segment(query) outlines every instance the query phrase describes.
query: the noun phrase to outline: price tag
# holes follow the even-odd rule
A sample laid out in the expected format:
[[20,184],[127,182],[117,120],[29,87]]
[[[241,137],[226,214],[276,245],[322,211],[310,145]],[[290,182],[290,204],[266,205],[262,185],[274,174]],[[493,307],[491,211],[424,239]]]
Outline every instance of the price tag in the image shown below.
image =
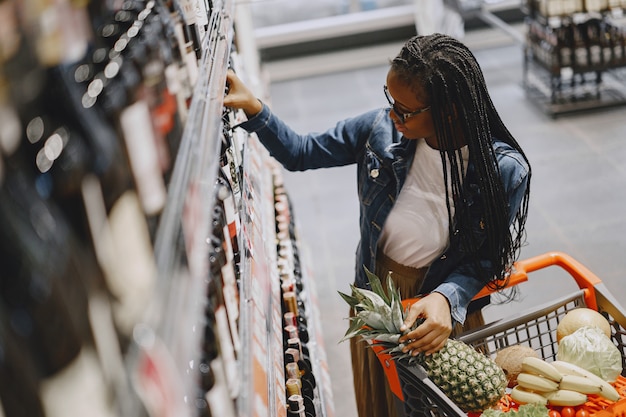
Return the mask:
[[184,384],[180,377],[170,353],[161,341],[155,337],[148,346],[141,348],[133,380],[136,389],[151,417],[174,417],[185,415],[184,394],[182,390]]

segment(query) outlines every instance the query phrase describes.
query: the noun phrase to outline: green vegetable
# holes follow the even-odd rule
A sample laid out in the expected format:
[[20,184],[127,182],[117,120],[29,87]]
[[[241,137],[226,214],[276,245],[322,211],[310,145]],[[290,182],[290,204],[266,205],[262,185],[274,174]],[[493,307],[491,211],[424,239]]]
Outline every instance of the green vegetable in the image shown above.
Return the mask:
[[559,360],[575,364],[595,374],[608,382],[613,382],[622,373],[622,357],[620,351],[613,343],[611,339],[606,336],[602,330],[594,326],[585,326],[580,328],[573,333],[562,338],[559,343],[557,356]]
[[544,405],[538,404],[525,404],[519,406],[517,410],[513,409],[505,412],[501,410],[497,409],[488,409],[484,411],[481,415],[481,417],[547,417],[549,412],[548,408]]

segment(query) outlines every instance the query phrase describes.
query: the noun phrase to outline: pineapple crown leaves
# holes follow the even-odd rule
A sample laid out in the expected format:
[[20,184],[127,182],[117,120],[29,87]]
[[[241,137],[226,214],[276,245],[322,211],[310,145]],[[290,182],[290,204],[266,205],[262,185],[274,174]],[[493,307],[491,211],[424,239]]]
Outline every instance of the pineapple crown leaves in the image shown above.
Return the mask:
[[[387,305],[391,305],[391,301],[387,294],[384,290],[381,282],[377,275],[371,272],[368,268],[364,266],[364,270],[370,284],[370,286],[374,292],[380,296],[384,300]],[[393,282],[390,278],[390,275],[387,276],[388,289],[389,285],[394,286]],[[389,293],[393,296],[393,292]]]
[[[350,318],[351,323],[341,342],[359,335],[379,339],[375,335],[389,334],[398,336],[403,322],[404,313],[402,307],[401,296],[389,274],[386,280],[386,292],[380,279],[373,273],[364,267],[366,275],[370,283],[371,291],[351,285],[352,294],[349,295],[339,292],[342,297],[355,311],[355,316]],[[395,345],[399,344],[396,339]]]
[[338,342],[340,343],[357,336],[366,333],[368,330],[363,320],[357,317],[351,317],[350,320],[350,325],[343,338]]

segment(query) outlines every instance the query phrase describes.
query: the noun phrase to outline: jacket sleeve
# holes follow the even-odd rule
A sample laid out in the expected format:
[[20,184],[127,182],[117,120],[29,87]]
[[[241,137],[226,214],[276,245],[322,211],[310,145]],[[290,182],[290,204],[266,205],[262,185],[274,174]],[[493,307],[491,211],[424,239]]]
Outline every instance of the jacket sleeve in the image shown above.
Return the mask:
[[359,116],[338,122],[335,127],[321,133],[298,134],[274,114],[264,102],[262,111],[239,126],[250,132],[254,132],[273,157],[281,163],[289,171],[301,171],[318,168],[340,166],[355,163],[358,150],[365,142],[372,129],[373,122],[375,123],[377,111],[372,111]]
[[[469,268],[461,263],[432,291],[440,293],[446,297],[450,304],[452,318],[457,322],[464,323],[468,311],[468,307],[473,298],[489,281],[467,273]],[[503,182],[509,199],[509,224],[512,224],[519,209],[527,188],[529,179],[529,166],[517,151],[511,150],[499,155],[499,164]],[[482,266],[489,270],[491,266],[488,261],[483,261]]]

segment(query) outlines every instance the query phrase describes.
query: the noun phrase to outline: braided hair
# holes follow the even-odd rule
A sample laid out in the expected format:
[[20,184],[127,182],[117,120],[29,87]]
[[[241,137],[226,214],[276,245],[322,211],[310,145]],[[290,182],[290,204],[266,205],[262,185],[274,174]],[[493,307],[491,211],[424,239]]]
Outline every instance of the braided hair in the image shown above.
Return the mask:
[[[497,290],[504,286],[513,263],[518,257],[525,235],[525,224],[528,210],[529,188],[527,187],[519,210],[515,215],[514,223],[510,227],[508,200],[500,175],[495,153],[492,144],[492,138],[497,138],[517,150],[528,163],[526,156],[499,116],[489,95],[484,77],[476,58],[466,46],[452,37],[440,33],[426,36],[416,36],[408,40],[398,55],[391,61],[391,69],[416,95],[419,100],[430,105],[444,168],[450,232],[450,237],[457,229],[463,250],[469,255],[470,263],[477,272],[490,277],[490,286]],[[481,226],[485,228],[486,236],[485,247],[481,248],[480,243],[472,231],[471,216],[466,206],[468,191],[462,187],[464,169],[459,147],[459,135],[469,148],[469,162],[474,168],[479,188],[479,196],[484,212]],[[450,192],[455,203],[454,220],[450,204]],[[491,265],[487,268],[479,261],[486,258]],[[448,176],[448,163],[451,169]]]

